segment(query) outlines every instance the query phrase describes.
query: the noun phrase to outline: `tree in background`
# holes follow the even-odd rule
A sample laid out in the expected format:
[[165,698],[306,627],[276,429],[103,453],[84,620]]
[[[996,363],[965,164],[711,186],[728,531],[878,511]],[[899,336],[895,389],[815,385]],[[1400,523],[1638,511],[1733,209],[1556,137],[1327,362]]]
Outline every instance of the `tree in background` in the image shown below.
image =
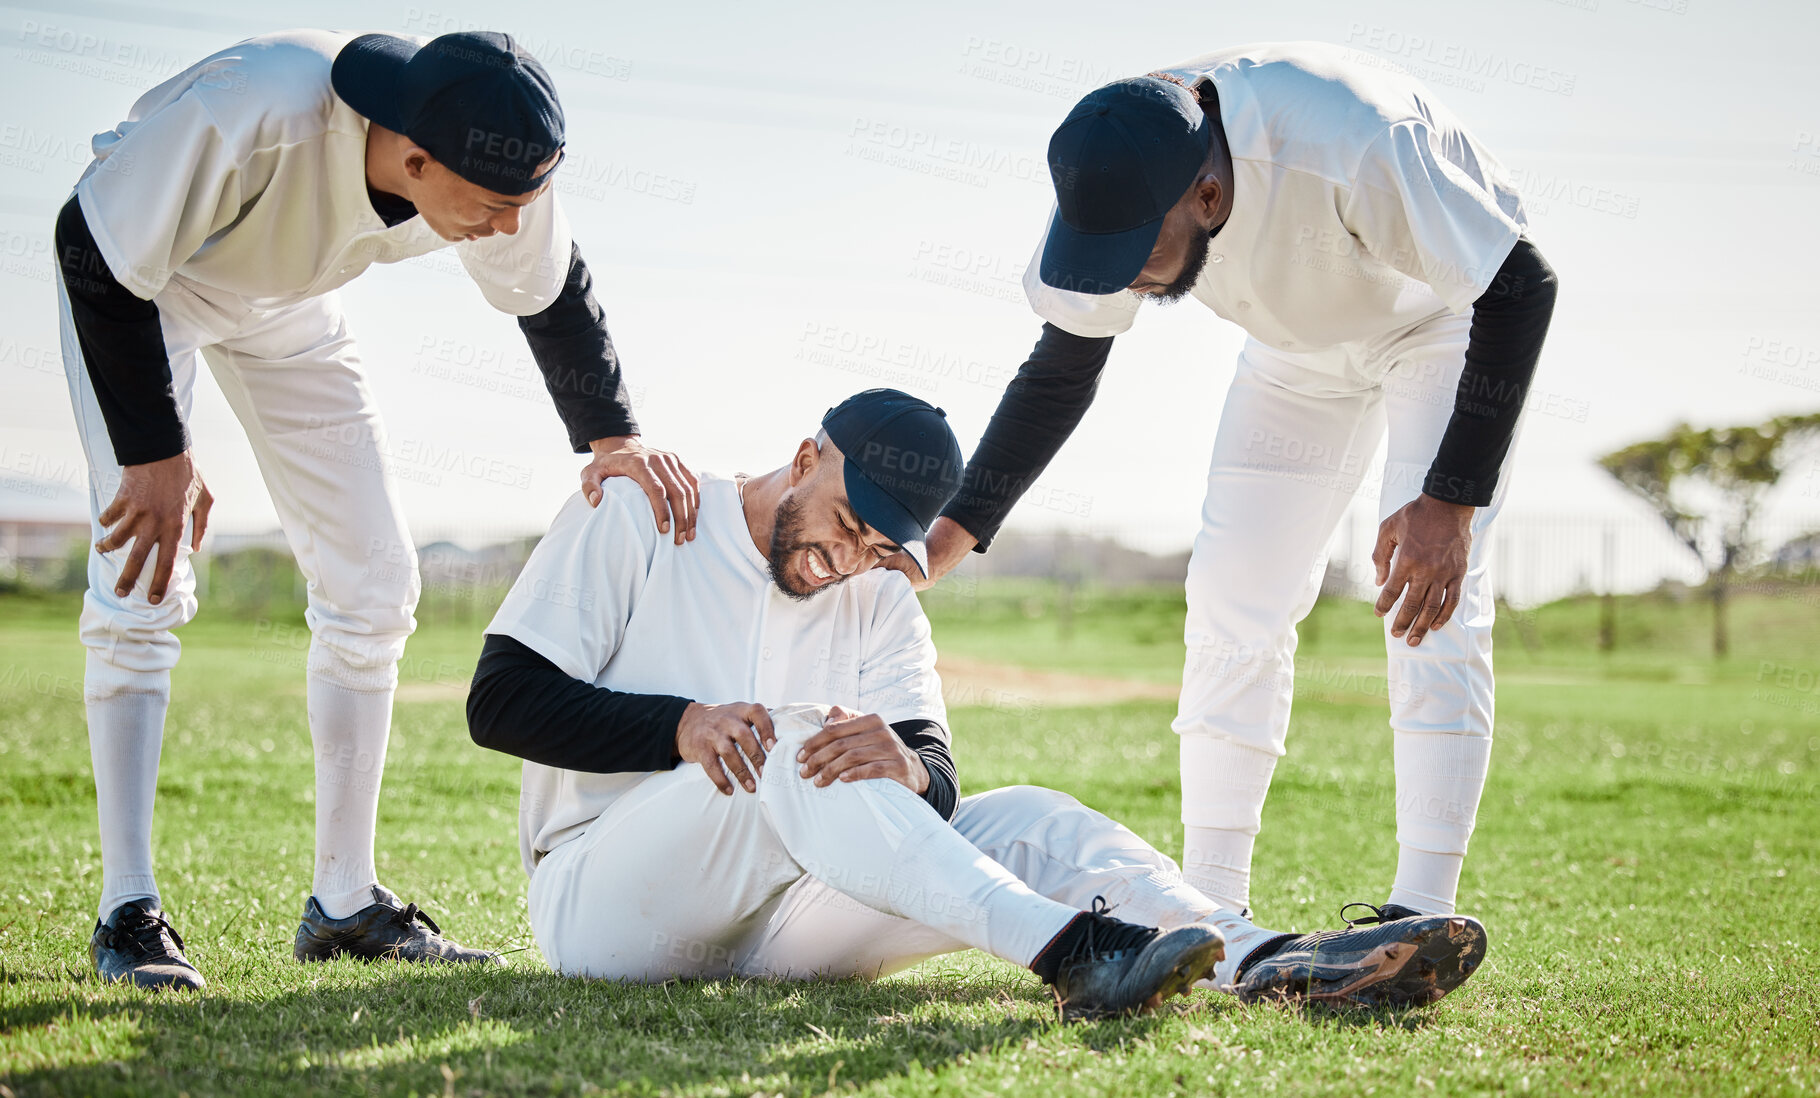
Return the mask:
[[1724,656],[1728,652],[1727,593],[1737,570],[1748,561],[1755,546],[1753,527],[1765,495],[1782,477],[1798,444],[1820,437],[1820,413],[1779,417],[1755,426],[1698,429],[1679,423],[1662,438],[1635,443],[1597,459],[1602,467],[1620,483],[1649,502],[1677,538],[1690,549],[1706,569],[1714,611],[1713,642],[1715,655]]

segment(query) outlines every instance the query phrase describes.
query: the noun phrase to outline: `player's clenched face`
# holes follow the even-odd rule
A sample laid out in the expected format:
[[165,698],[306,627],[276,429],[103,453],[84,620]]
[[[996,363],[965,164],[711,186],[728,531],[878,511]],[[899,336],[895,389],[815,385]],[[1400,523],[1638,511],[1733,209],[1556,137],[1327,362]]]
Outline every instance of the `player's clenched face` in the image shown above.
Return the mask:
[[839,450],[823,437],[819,451],[813,441],[804,441],[791,468],[791,483],[776,508],[768,557],[772,581],[786,594],[801,601],[875,566],[900,548],[860,520],[847,499]]
[[[548,182],[529,194],[508,196],[469,182],[416,148],[417,157],[407,157],[406,170],[413,182],[411,198],[427,225],[446,240],[461,241],[489,237],[499,233],[513,235],[519,230],[521,209],[536,199],[552,184]],[[541,173],[554,166],[554,156],[536,170]]]

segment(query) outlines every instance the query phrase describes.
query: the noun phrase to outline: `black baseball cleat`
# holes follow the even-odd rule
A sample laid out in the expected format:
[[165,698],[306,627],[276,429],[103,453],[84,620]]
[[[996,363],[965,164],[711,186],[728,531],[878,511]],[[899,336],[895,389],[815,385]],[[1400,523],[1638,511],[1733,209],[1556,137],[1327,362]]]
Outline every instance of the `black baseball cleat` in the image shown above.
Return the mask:
[[1259,946],[1240,964],[1232,991],[1244,1002],[1272,999],[1375,1008],[1400,1008],[1432,1004],[1459,986],[1481,965],[1486,949],[1486,929],[1475,919],[1461,915],[1424,915],[1399,905],[1347,904],[1340,916],[1354,906],[1367,907],[1373,915],[1347,920],[1347,930],[1280,936]]
[[308,901],[295,939],[294,955],[300,962],[327,961],[343,955],[368,960],[394,960],[431,963],[505,963],[496,953],[465,947],[442,937],[438,925],[414,903],[404,904],[393,892],[377,884],[371,889],[376,902],[343,919],[328,918],[314,895]]
[[184,956],[182,939],[152,900],[134,900],[115,908],[106,922],[97,922],[90,944],[91,959],[103,982],[124,982],[151,989],[200,990],[207,986],[204,978]]
[[1224,939],[1210,926],[1195,924],[1165,931],[1112,919],[1103,898],[1096,897],[1092,911],[1076,917],[1046,948],[1030,967],[1051,984],[1065,1021],[1142,1013],[1174,994],[1186,994],[1198,980],[1209,977],[1215,964],[1224,957]]

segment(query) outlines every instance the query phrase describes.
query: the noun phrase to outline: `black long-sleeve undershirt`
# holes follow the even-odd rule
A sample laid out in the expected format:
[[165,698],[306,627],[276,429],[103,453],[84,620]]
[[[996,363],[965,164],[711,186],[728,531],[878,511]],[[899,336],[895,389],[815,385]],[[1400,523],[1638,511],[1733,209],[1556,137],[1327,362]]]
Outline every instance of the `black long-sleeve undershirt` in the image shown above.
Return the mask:
[[188,449],[189,437],[175,398],[172,373],[157,305],[130,292],[113,276],[74,196],[60,211],[54,231],[55,247],[81,354],[118,463],[123,466],[143,464],[172,457]]
[[[471,737],[478,745],[544,765],[589,773],[647,772],[673,769],[681,760],[675,753],[677,727],[690,698],[613,691],[574,678],[536,651],[507,635],[487,634],[468,697],[467,714]],[[958,782],[945,731],[934,721],[914,720],[893,723],[893,731],[923,761],[930,782],[922,798],[945,819],[951,819],[958,803]]]
[[977,538],[976,551],[984,552],[1017,501],[1037,479],[1079,423],[1092,402],[1114,338],[1093,338],[1074,335],[1045,322],[1039,340],[1008,387],[966,467],[962,488],[942,512]]
[[[115,278],[98,246],[77,199],[72,197],[57,217],[54,240],[82,355],[118,463],[124,466],[155,462],[184,452],[191,442],[177,403],[156,302],[137,297]],[[518,320],[576,453],[586,452],[592,440],[639,433],[617,356],[592,289],[592,278],[578,247],[573,245],[565,281],[557,298],[541,312]],[[416,217],[416,208],[396,196],[373,194],[373,207],[388,227]]]
[[[1490,503],[1552,315],[1557,277],[1530,240],[1520,238],[1489,287],[1475,302],[1465,365],[1458,387],[1455,408],[1424,484],[1425,493],[1443,501],[1482,506]],[[942,513],[977,538],[976,551],[985,552],[1014,505],[1048,465],[1091,406],[1114,339],[1076,336],[1045,322],[1039,341],[1007,390],[968,464],[962,490]]]
[[1478,507],[1490,505],[1549,327],[1558,290],[1557,275],[1531,241],[1521,237],[1488,288],[1474,303],[1468,344],[1453,411],[1424,484],[1423,493],[1439,500]]
[[592,276],[583,260],[578,245],[573,245],[570,265],[563,288],[554,302],[537,314],[519,318],[519,324],[577,454],[587,452],[592,440],[640,434],[619,362],[602,313],[592,291]]

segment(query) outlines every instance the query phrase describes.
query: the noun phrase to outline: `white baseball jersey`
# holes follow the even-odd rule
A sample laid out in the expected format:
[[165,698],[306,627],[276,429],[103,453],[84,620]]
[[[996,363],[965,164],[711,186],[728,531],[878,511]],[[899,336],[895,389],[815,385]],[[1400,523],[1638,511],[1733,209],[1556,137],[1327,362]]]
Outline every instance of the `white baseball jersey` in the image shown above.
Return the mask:
[[[375,263],[397,262],[452,245],[417,217],[388,229],[370,204],[365,168],[368,121],[333,92],[331,63],[354,34],[299,30],[257,37],[214,54],[143,94],[120,125],[93,138],[94,160],[76,187],[83,214],[115,278],[137,296],[152,300],[175,275],[215,299],[224,293],[265,309],[328,293]],[[535,315],[557,298],[571,262],[571,232],[551,189],[523,209],[519,231],[455,245],[465,267],[493,306],[512,315]]]
[[[1230,217],[1215,237],[1193,296],[1264,344],[1294,353],[1346,344],[1388,342],[1407,329],[1446,310],[1464,314],[1490,284],[1526,226],[1518,195],[1498,161],[1411,77],[1362,64],[1347,49],[1319,43],[1280,43],[1226,49],[1165,70],[1192,87],[1205,80],[1214,84],[1235,173]],[[1041,244],[1023,279],[1031,305],[1043,319],[1078,336],[1115,336],[1129,329],[1143,298],[1136,294],[1087,295],[1050,287],[1040,279]]]
[[[679,548],[658,531],[648,500],[636,483],[621,477],[604,482],[601,502],[592,508],[578,492],[557,515],[486,631],[515,638],[576,678],[616,691],[681,696],[706,704],[757,702],[772,708],[795,702],[836,704],[895,723],[919,718],[946,723],[929,624],[905,576],[885,568],[865,572],[803,602],[788,597],[771,582],[767,559],[751,538],[734,479],[702,475],[696,540]],[[579,835],[619,797],[650,777],[650,773],[587,774],[526,762],[521,796],[520,845],[528,873],[542,855]]]

